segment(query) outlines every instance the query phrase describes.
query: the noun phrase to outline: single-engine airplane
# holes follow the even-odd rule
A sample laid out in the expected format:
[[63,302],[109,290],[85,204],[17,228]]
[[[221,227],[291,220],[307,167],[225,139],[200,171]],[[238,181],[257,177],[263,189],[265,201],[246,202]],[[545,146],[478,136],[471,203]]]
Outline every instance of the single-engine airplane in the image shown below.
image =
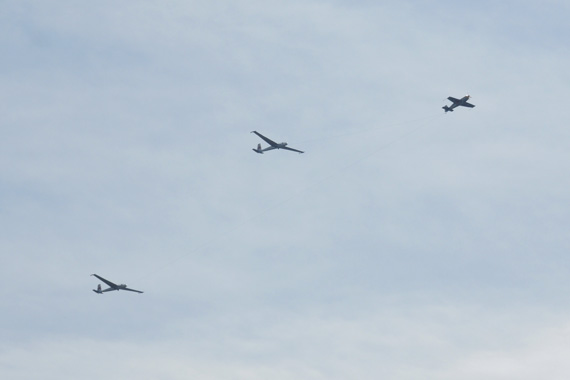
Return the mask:
[[256,153],[263,154],[263,152],[276,149],[283,149],[292,151],[300,153],[304,153],[305,152],[299,150],[288,147],[286,142],[278,143],[277,143],[270,139],[264,136],[256,131],[253,131],[250,133],[254,133],[270,145],[269,147],[263,149],[261,148],[261,144],[258,144],[257,149],[253,148],[252,150],[256,152]]
[[469,101],[470,95],[465,95],[463,98],[459,99],[450,96],[450,97],[446,98],[454,103],[450,106],[445,105],[447,106],[442,107],[445,111],[446,113],[451,111],[453,113],[453,109],[459,106],[462,106],[472,108],[476,106],[472,104],[467,102],[468,99]]
[[94,292],[98,294],[102,294],[105,292],[118,290],[125,290],[140,293],[144,293],[141,291],[137,290],[128,288],[126,284],[120,284],[118,285],[101,277],[96,274],[91,275],[96,277],[105,283],[110,287],[102,290],[101,285],[102,284],[98,284],[97,290],[93,289]]

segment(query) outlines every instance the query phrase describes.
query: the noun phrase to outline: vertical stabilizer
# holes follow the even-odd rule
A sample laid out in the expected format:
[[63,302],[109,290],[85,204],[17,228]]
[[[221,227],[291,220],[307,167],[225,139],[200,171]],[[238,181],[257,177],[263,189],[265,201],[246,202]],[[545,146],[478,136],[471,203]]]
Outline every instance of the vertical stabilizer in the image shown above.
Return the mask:
[[261,144],[258,144],[256,149],[253,149],[253,151],[255,151],[257,153],[263,154],[263,151],[261,147]]

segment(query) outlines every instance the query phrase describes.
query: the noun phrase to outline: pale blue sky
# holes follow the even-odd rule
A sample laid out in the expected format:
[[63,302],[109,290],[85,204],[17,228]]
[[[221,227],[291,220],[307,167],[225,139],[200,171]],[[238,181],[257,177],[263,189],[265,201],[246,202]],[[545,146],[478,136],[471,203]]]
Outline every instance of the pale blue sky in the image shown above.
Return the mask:
[[[101,378],[202,379],[567,379],[570,329],[568,247],[570,114],[565,103],[569,80],[568,5],[563,2],[432,2],[250,1],[122,1],[75,2],[3,1],[0,22],[2,138],[0,142],[0,290],[3,308],[0,324],[0,377],[14,379],[97,379]],[[259,156],[250,150],[260,142],[251,129],[305,151],[303,155],[279,151]],[[119,292],[99,296],[90,291],[98,285],[91,272],[146,292],[141,295]],[[445,97],[468,94],[477,107],[444,114]]]

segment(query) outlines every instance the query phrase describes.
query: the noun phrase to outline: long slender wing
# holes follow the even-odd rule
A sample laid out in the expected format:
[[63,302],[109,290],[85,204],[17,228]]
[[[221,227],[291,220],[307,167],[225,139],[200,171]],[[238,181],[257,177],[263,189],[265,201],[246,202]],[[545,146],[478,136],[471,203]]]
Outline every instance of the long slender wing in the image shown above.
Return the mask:
[[139,293],[143,293],[145,292],[133,289],[128,288],[124,288],[121,290],[125,290]]
[[476,106],[470,103],[466,102],[462,104],[463,106],[471,108],[475,107]]
[[304,152],[299,150],[287,147],[282,147],[279,149],[284,149],[300,153],[304,153]]
[[266,142],[272,146],[274,146],[278,145],[277,143],[270,139],[264,136],[256,131],[252,131],[252,133],[255,133],[257,135]]
[[118,286],[110,281],[107,280],[101,277],[96,274],[92,274],[92,276],[94,276],[105,283],[112,288],[117,288]]
[[449,96],[451,97],[446,98],[449,100],[453,102],[454,103],[459,103],[460,101],[460,100],[456,98]]

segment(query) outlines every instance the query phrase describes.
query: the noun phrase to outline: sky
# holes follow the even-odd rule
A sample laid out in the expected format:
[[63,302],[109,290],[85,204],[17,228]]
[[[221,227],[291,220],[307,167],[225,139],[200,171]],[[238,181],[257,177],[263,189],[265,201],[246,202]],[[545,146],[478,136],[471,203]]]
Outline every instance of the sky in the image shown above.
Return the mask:
[[[570,375],[570,258],[569,133],[570,109],[565,102],[570,81],[569,4],[562,1],[383,1],[199,1],[187,0],[98,2],[5,0],[0,2],[0,104],[2,137],[0,141],[0,378],[19,379],[270,379],[567,379]],[[306,152],[272,151],[260,156],[251,151],[261,141],[252,130]],[[120,291],[97,295],[91,291],[100,283],[91,273],[145,292],[141,294]],[[477,107],[445,114],[446,97],[467,95]]]

